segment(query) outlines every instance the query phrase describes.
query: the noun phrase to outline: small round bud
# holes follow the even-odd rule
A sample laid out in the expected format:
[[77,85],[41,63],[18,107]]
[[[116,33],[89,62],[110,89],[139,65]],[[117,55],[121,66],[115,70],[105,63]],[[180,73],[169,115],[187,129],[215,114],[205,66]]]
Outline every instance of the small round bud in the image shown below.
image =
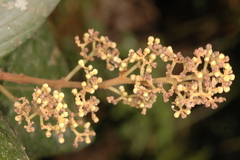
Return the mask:
[[213,66],[217,65],[216,64],[216,61],[212,61],[209,63]]
[[222,53],[217,57],[220,59],[224,59],[225,57],[226,56]]
[[47,138],[51,137],[52,133],[50,131],[46,131],[45,134]]
[[91,139],[87,136],[85,139],[85,141],[87,144],[91,143]]
[[235,78],[235,75],[234,74],[230,74],[232,75],[229,75],[229,78],[232,82]]
[[145,106],[145,105],[142,101],[139,106],[140,108],[144,108]]
[[174,114],[174,116],[175,118],[179,118],[180,114],[180,111],[176,111]]
[[156,54],[150,54],[150,58],[152,61],[156,59]]
[[148,97],[150,95],[146,92],[144,92],[143,95],[144,97]]
[[188,116],[191,112],[191,110],[189,109],[185,109],[184,111]]
[[133,82],[134,80],[135,82],[136,76],[135,74],[131,74],[130,77],[130,78]]
[[87,70],[92,70],[93,68],[92,64],[91,66],[90,64],[87,68],[89,69]]
[[81,84],[82,87],[85,87],[87,84],[84,80]]
[[218,71],[216,71],[215,73],[214,71],[214,76],[217,77],[218,77],[222,74]]
[[78,92],[76,88],[73,88],[75,89],[71,89],[73,90],[71,91],[73,95],[76,95]]
[[84,124],[84,128],[88,129],[90,126],[90,122],[88,122]]
[[226,92],[226,93],[230,91],[230,87],[224,87],[224,92]]
[[160,39],[158,38],[157,37],[154,41],[155,44],[159,44],[160,43]]
[[149,48],[145,48],[144,50],[144,54],[146,54],[150,53],[150,49]]
[[48,89],[48,84],[46,83],[45,82],[42,86],[42,88],[46,89],[47,87]]
[[224,81],[228,82],[230,79],[228,75],[226,76],[224,76],[223,79]]
[[78,64],[82,67],[84,67],[84,60],[80,59],[78,62]]
[[198,58],[197,57],[193,57],[192,60],[192,61],[196,63],[197,61],[198,63]]
[[63,92],[60,92],[59,94],[59,98],[64,98],[64,96],[65,96]]
[[127,63],[125,62],[121,62],[121,67],[125,68],[127,65]]
[[167,49],[170,53],[173,53],[173,50],[171,46],[168,46]]
[[60,144],[61,142],[61,144],[65,142],[64,138],[62,137],[61,136],[58,140]]
[[90,35],[88,34],[90,33],[84,33],[84,38],[88,39]]
[[204,60],[205,62],[209,62],[210,58],[209,60],[209,57],[205,57]]
[[198,72],[196,76],[198,76],[196,77],[200,79],[203,78],[203,73],[202,72]]
[[116,48],[117,44],[114,42],[112,42],[110,46],[112,48]]
[[88,79],[90,79],[92,77],[91,74],[87,74],[84,76]]
[[41,98],[38,98],[37,100],[37,104],[41,104],[42,101]]

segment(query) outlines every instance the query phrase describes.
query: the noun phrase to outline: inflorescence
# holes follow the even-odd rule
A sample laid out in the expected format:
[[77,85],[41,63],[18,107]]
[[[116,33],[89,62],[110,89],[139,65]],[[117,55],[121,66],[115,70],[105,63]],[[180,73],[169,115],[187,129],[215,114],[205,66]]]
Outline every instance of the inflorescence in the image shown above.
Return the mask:
[[[68,106],[64,101],[64,93],[56,90],[51,93],[51,89],[46,83],[40,88],[34,89],[33,98],[30,105],[29,101],[24,97],[20,98],[18,102],[15,102],[15,111],[18,115],[15,118],[20,124],[24,118],[27,122],[26,129],[29,133],[34,131],[32,118],[39,115],[41,128],[46,130],[46,137],[51,137],[53,130],[58,134],[60,144],[64,142],[63,134],[68,127],[75,133],[76,137],[73,144],[76,148],[79,142],[85,141],[87,143],[91,142],[90,137],[95,135],[94,131],[90,130],[90,122],[85,122],[84,118],[89,112],[94,123],[98,123],[99,119],[95,114],[99,109],[98,105],[100,101],[97,97],[93,96],[96,90],[100,88],[111,90],[119,96],[117,97],[111,96],[107,97],[108,102],[115,105],[120,101],[133,107],[142,109],[142,114],[146,114],[147,109],[151,108],[157,97],[157,93],[162,93],[165,102],[168,102],[171,97],[175,98],[171,107],[174,112],[174,117],[186,118],[191,113],[191,109],[197,105],[204,105],[213,109],[218,107],[217,103],[221,103],[227,99],[215,95],[230,91],[230,87],[235,76],[229,63],[229,57],[219,52],[214,52],[211,45],[207,44],[205,49],[200,47],[193,52],[193,58],[185,57],[180,53],[174,53],[171,46],[166,47],[161,45],[159,38],[149,37],[146,48],[136,50],[130,49],[127,58],[123,59],[119,57],[120,53],[116,47],[116,43],[109,40],[108,37],[100,36],[98,32],[91,29],[83,37],[83,43],[78,36],[74,38],[76,43],[81,49],[80,55],[84,58],[78,61],[78,65],[70,75],[75,74],[77,69],[84,69],[86,80],[81,82],[79,92],[76,88],[72,89],[72,93],[75,97],[76,113],[71,111]],[[111,71],[115,69],[119,70],[119,77],[104,81],[101,77],[97,77],[98,71],[91,65],[85,65],[89,61],[93,61],[96,57],[106,62],[106,68]],[[167,63],[166,68],[166,75],[163,77],[153,78],[151,74],[153,70],[157,67],[157,57]],[[181,64],[183,69],[177,74],[173,74],[174,69]],[[125,89],[124,84],[133,84],[134,86],[132,91]],[[172,86],[168,89],[164,88],[165,83]],[[84,132],[81,132],[76,128],[80,126]],[[92,44],[91,51],[89,51],[88,44]],[[50,119],[53,119],[55,123],[51,123]]]

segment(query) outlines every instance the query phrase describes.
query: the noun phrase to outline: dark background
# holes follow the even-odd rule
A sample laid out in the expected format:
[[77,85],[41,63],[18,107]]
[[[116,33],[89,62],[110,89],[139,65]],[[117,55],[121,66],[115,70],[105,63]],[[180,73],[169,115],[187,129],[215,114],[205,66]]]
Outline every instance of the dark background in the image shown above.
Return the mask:
[[[54,160],[75,160],[79,159],[90,160],[140,160],[161,159],[172,160],[176,159],[193,160],[206,160],[210,159],[227,160],[236,160],[240,159],[240,113],[238,76],[239,72],[240,36],[240,0],[169,0],[165,1],[151,0],[66,0],[61,2],[49,18],[48,21],[49,26],[53,33],[55,38],[67,61],[70,69],[74,67],[80,50],[75,46],[74,39],[76,35],[80,36],[90,28],[100,31],[101,35],[106,35],[113,41],[117,42],[119,49],[125,56],[130,48],[135,49],[146,46],[147,37],[151,35],[160,38],[163,45],[171,45],[175,52],[181,51],[184,56],[191,56],[194,49],[200,47],[204,47],[208,43],[213,44],[213,50],[222,52],[230,57],[230,63],[236,76],[235,80],[230,93],[226,94],[227,101],[220,105],[218,109],[214,110],[200,106],[194,108],[191,115],[186,119],[175,119],[169,104],[164,104],[161,99],[153,107],[145,116],[141,115],[139,110],[122,105],[112,106],[105,101],[101,102],[99,114],[100,122],[93,127],[97,133],[96,140],[89,146],[81,151],[65,155],[44,158]],[[80,77],[76,76],[73,80],[79,80]],[[98,67],[104,69],[100,64]]]

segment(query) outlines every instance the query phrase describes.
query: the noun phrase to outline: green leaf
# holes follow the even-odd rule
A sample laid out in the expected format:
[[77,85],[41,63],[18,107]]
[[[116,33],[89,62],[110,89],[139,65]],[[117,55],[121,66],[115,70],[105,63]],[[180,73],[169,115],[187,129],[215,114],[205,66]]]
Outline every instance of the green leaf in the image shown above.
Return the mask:
[[[19,74],[22,73],[26,75],[39,78],[52,79],[59,79],[67,75],[68,71],[68,68],[59,50],[56,46],[48,29],[46,26],[44,26],[34,34],[31,39],[24,44],[9,55],[2,58],[2,62],[0,64],[2,64],[2,68],[6,70],[10,73],[15,73]],[[8,101],[2,94],[2,103],[6,106],[10,108],[7,112],[7,117],[11,123],[18,133],[18,135],[23,144],[26,148],[26,151],[29,157],[41,157],[65,153],[80,149],[87,145],[84,143],[79,143],[79,147],[76,149],[72,146],[75,136],[72,131],[68,130],[64,133],[65,143],[63,144],[59,144],[57,135],[55,133],[51,138],[46,138],[45,131],[41,130],[39,123],[39,119],[37,116],[34,120],[35,131],[31,133],[26,132],[24,128],[25,123],[19,125],[13,118],[17,115],[13,110],[13,103]],[[36,86],[31,84],[22,85],[10,82],[3,82],[3,86],[16,97],[27,97],[31,102],[33,90]],[[69,107],[73,106],[74,98],[70,90],[62,90],[65,94],[67,103]],[[70,93],[71,95],[66,94]]]
[[29,160],[28,156],[26,155],[25,150],[21,143],[18,139],[15,133],[11,127],[10,126],[10,125],[4,117],[1,111],[0,113],[0,159],[3,160]]
[[1,57],[12,51],[17,47],[27,40],[43,23],[47,17],[52,11],[56,6],[58,4],[59,0],[14,0],[16,1],[10,0],[0,0],[0,34],[1,32],[0,41],[0,57]]

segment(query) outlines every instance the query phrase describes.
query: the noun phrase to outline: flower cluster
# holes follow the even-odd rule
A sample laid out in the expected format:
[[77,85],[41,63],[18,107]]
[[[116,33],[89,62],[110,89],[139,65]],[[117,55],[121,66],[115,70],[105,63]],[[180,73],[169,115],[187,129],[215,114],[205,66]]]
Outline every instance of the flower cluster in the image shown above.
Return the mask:
[[[111,90],[119,96],[117,97],[111,96],[107,97],[108,102],[116,105],[121,99],[123,103],[133,107],[142,109],[142,114],[146,114],[147,109],[151,108],[157,97],[157,93],[162,93],[164,101],[168,102],[171,97],[175,97],[171,107],[175,111],[174,116],[176,118],[180,117],[185,118],[191,113],[191,109],[197,105],[204,105],[213,109],[218,108],[217,103],[225,102],[225,98],[215,96],[219,94],[230,91],[230,87],[235,76],[229,63],[229,57],[220,52],[213,52],[212,47],[209,43],[205,49],[201,48],[195,49],[193,58],[185,57],[180,53],[174,53],[171,46],[166,47],[161,45],[159,38],[149,37],[146,48],[136,50],[130,49],[127,58],[123,59],[119,57],[120,53],[116,47],[116,43],[103,36],[99,37],[99,33],[91,29],[83,37],[83,43],[78,36],[74,38],[76,43],[81,49],[80,55],[84,58],[78,61],[78,66],[66,77],[70,78],[77,70],[82,69],[85,71],[85,81],[79,82],[79,92],[76,88],[72,89],[72,93],[75,97],[76,113],[71,111],[63,100],[64,94],[56,90],[51,94],[51,89],[47,84],[43,84],[42,89],[36,88],[32,94],[33,98],[30,105],[28,100],[24,97],[19,99],[15,104],[15,111],[18,115],[15,118],[20,124],[24,118],[27,122],[26,129],[29,133],[34,131],[32,118],[38,115],[40,118],[41,129],[46,129],[46,136],[49,138],[54,130],[58,135],[60,144],[64,142],[63,134],[68,127],[75,133],[76,137],[73,145],[77,147],[79,142],[85,141],[86,143],[90,143],[90,136],[94,136],[96,132],[89,130],[90,122],[84,122],[84,117],[89,113],[96,124],[99,120],[96,113],[99,109],[98,105],[100,101],[93,95],[98,88]],[[106,68],[111,71],[118,68],[119,72],[119,76],[115,78],[104,81],[101,77],[97,77],[98,70],[94,69],[92,65],[85,65],[89,61],[94,61],[96,57],[106,62]],[[162,77],[152,78],[152,72],[157,66],[156,59],[160,59],[166,63],[166,75]],[[178,65],[182,65],[182,69],[176,74],[172,73]],[[84,130],[82,134],[75,128],[82,125]],[[128,84],[133,85],[133,89],[129,90],[124,87]],[[164,84],[171,84],[170,88],[166,90]],[[52,124],[49,119],[54,119],[56,123]],[[48,122],[46,125],[44,121]]]

